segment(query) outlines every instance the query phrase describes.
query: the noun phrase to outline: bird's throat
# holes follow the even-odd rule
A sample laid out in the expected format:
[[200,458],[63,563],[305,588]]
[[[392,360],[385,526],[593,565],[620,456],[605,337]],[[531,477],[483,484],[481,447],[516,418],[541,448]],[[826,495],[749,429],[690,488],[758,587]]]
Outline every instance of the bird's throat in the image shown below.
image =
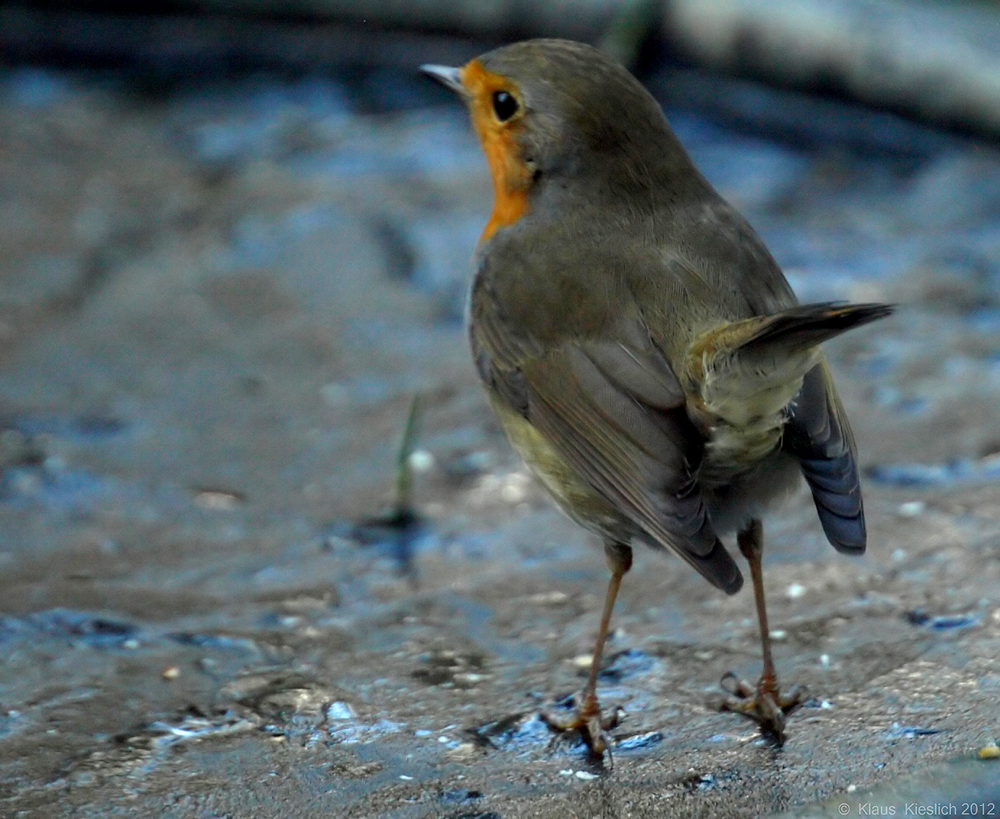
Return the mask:
[[485,242],[499,229],[513,224],[525,214],[528,208],[528,195],[532,177],[532,171],[523,159],[523,150],[518,140],[520,123],[499,123],[492,114],[491,101],[493,92],[510,86],[510,80],[485,69],[478,60],[473,60],[462,68],[461,81],[468,92],[471,119],[484,151],[494,186],[494,207],[479,241]]
[[528,211],[528,187],[530,183],[530,175],[522,163],[520,167],[511,167],[508,154],[500,153],[496,157],[492,156],[490,148],[484,142],[484,147],[490,165],[494,187],[494,205],[489,219],[480,238],[480,242],[486,242],[498,229],[514,224]]

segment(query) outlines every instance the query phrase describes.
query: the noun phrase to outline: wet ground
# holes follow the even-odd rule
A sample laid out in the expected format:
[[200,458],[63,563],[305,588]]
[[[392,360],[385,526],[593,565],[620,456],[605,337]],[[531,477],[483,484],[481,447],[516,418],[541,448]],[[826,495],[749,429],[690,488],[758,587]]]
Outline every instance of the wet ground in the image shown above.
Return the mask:
[[[505,445],[476,385],[460,321],[469,257],[490,205],[485,167],[459,106],[420,77],[378,70],[331,77],[243,77],[224,84],[151,88],[112,77],[20,68],[0,74],[0,601],[0,816],[502,817],[860,815],[867,807],[952,806],[965,815],[1000,814],[1000,761],[977,756],[1000,736],[1000,152],[994,147],[854,107],[673,71],[647,78],[700,167],[761,231],[801,298],[897,301],[898,315],[828,345],[830,360],[856,432],[866,476],[870,554],[850,560],[825,545],[809,498],[800,493],[765,521],[767,581],[782,679],[807,684],[814,698],[791,718],[789,741],[779,750],[738,717],[713,712],[705,702],[727,669],[753,678],[759,662],[751,598],[719,595],[679,562],[640,551],[619,600],[600,696],[624,709],[611,770],[593,765],[579,744],[554,738],[538,715],[570,708],[591,648],[607,573],[599,544],[557,514]],[[370,524],[391,500],[400,440],[414,394],[423,407],[413,465],[418,519],[396,528]]]

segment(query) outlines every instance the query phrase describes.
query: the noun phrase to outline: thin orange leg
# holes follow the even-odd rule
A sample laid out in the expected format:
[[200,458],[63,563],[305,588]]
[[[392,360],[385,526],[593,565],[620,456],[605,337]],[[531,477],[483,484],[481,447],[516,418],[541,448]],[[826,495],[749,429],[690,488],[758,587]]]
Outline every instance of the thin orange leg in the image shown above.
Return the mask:
[[611,617],[622,579],[632,566],[632,549],[624,544],[608,541],[605,545],[605,552],[611,576],[605,598],[603,611],[587,682],[584,687],[575,717],[566,721],[547,715],[542,715],[549,725],[558,731],[579,731],[594,755],[602,755],[609,748],[605,733],[617,723],[617,713],[603,719],[596,691],[603,652],[609,630]]
[[748,562],[753,586],[762,648],[762,673],[756,687],[751,686],[730,671],[724,676],[720,684],[729,695],[720,702],[720,709],[739,713],[757,722],[765,733],[772,734],[779,742],[783,742],[785,735],[786,716],[801,706],[807,697],[806,689],[796,685],[786,696],[780,693],[776,671],[772,655],[770,634],[767,617],[762,568],[763,536],[762,523],[754,518],[738,535],[738,544],[741,552]]

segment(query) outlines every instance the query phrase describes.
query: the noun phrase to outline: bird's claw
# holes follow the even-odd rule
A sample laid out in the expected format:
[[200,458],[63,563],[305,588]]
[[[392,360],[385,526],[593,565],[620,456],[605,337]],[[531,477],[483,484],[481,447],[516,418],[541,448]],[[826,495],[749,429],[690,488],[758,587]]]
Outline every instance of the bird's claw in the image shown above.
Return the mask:
[[800,707],[809,696],[804,686],[797,685],[785,694],[780,693],[774,680],[761,679],[754,687],[730,671],[725,674],[720,681],[720,686],[726,694],[719,697],[715,703],[718,710],[741,714],[757,723],[763,733],[770,735],[780,744],[785,740],[786,717]]
[[596,702],[590,703],[584,702],[571,717],[541,712],[540,717],[550,729],[558,733],[578,733],[586,744],[592,756],[601,759],[607,752],[609,764],[613,765],[611,750],[611,739],[608,732],[620,724],[623,714],[621,707],[615,707],[610,714],[604,715]]

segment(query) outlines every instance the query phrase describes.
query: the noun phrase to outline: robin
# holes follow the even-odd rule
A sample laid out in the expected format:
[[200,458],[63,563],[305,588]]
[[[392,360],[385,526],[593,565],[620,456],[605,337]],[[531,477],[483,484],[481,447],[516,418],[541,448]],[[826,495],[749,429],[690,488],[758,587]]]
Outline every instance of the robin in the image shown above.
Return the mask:
[[603,719],[595,690],[612,609],[635,542],[676,553],[716,587],[732,595],[742,587],[742,574],[719,538],[732,530],[751,571],[762,645],[763,673],[755,687],[726,675],[723,708],[747,715],[781,742],[788,714],[804,700],[801,688],[782,694],[772,661],[761,568],[763,511],[806,478],[826,537],[838,551],[856,555],[865,551],[866,530],[853,435],[818,344],[892,312],[887,304],[798,304],[782,272],[755,232],[695,168],[652,96],[621,66],[591,45],[540,38],[501,47],[456,68],[428,64],[421,69],[457,93],[468,107],[492,176],[495,203],[476,250],[469,308],[469,332],[475,365],[502,427],[514,448],[570,517],[602,538],[611,575],[588,679],[574,719],[558,727],[580,731],[594,754],[604,754],[613,720]]

